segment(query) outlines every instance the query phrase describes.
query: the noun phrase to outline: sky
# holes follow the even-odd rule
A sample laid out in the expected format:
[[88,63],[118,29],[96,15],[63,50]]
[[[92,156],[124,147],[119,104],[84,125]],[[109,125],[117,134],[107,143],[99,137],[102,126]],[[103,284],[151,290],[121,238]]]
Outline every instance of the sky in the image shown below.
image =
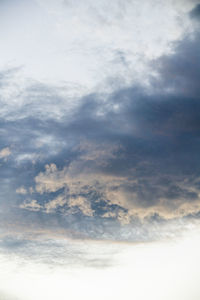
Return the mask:
[[199,280],[200,274],[199,252],[200,248],[200,87],[200,2],[196,0],[83,0],[0,0],[0,229],[0,300],[90,299],[183,300],[198,300],[200,296]]

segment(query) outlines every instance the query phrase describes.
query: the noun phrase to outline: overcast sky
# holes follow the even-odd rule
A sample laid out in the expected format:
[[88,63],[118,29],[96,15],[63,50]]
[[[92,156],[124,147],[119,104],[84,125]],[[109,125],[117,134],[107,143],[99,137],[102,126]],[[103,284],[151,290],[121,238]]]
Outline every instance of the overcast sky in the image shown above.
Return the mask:
[[0,226],[0,299],[11,300],[73,299],[94,299],[178,300],[197,300],[200,296],[198,285],[199,268],[197,264],[199,247],[200,185],[200,2],[193,0],[37,0],[0,0]]

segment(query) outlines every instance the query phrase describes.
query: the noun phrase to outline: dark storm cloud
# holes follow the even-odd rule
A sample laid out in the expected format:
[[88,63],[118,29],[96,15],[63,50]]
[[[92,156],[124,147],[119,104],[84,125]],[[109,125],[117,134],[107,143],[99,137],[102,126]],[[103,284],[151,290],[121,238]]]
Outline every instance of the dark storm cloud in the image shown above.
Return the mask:
[[195,33],[188,35],[182,40],[174,43],[175,49],[176,50],[173,54],[168,56],[164,56],[158,60],[153,62],[154,67],[156,67],[159,75],[160,80],[156,79],[154,82],[154,87],[158,87],[158,89],[163,89],[166,91],[168,88],[168,91],[174,94],[182,97],[197,98],[200,90],[199,86],[200,66],[200,56],[199,52],[200,42],[200,34],[197,30]]

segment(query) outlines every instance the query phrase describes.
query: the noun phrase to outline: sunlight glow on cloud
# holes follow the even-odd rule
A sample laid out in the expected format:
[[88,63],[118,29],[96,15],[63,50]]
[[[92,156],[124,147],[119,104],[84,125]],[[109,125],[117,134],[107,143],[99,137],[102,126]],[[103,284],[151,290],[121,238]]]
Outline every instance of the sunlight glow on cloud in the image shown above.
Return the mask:
[[9,147],[7,147],[0,150],[0,159],[5,159],[9,156],[11,155],[11,151],[10,151]]

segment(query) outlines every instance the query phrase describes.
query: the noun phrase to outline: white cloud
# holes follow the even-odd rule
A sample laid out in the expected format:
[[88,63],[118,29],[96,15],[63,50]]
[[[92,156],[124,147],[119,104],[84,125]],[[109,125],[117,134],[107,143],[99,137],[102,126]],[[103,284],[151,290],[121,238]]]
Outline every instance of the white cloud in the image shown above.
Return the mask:
[[[192,26],[186,14],[194,5],[194,1],[183,1],[162,0],[158,1],[150,0],[138,1],[140,0],[94,1],[89,0],[81,1],[56,1],[38,0],[32,1],[28,0],[20,2],[19,6],[16,1],[9,1],[4,17],[0,19],[0,33],[4,42],[1,47],[0,68],[7,70],[14,66],[21,67],[16,70],[17,74],[5,82],[0,90],[2,105],[0,115],[9,119],[16,119],[34,115],[43,119],[49,117],[59,119],[74,109],[79,102],[81,97],[92,92],[109,92],[116,88],[127,86],[138,80],[144,84],[148,83],[150,71],[148,64],[149,60],[169,52],[172,42],[180,38]],[[38,143],[46,142],[41,139]]]
[[40,204],[38,204],[37,200],[31,200],[26,202],[25,202],[19,206],[21,207],[19,208],[26,209],[27,209],[31,211],[38,211],[42,208]]
[[88,201],[86,197],[78,196],[77,197],[69,198],[69,199],[68,203],[69,207],[73,208],[74,207],[78,207],[82,212],[85,216],[93,216],[93,210],[91,209],[91,205],[89,201]]
[[7,147],[0,150],[0,159],[4,159],[5,160],[11,155],[11,151],[9,147]]
[[67,201],[66,200],[64,195],[59,195],[59,196],[45,204],[44,206],[46,210],[47,213],[54,211],[57,207],[61,207],[65,205]]
[[66,169],[64,169],[60,171],[57,169],[56,165],[52,163],[53,164],[47,165],[45,165],[45,172],[41,172],[35,177],[36,187],[36,191],[41,194],[42,194],[45,192],[54,192],[62,188],[66,185],[65,170]]
[[18,194],[22,194],[23,195],[27,194],[27,191],[23,186],[18,188],[17,187],[16,192]]
[[[2,297],[9,295],[6,299],[35,300],[47,299],[52,300],[57,299],[64,300],[67,298],[77,300],[81,298],[90,300],[94,299],[117,300],[121,299],[154,300],[175,300],[179,299],[190,300],[192,295],[192,300],[198,300],[200,291],[199,286],[200,267],[199,256],[200,239],[198,230],[190,231],[190,233],[182,238],[177,240],[154,243],[141,243],[141,244],[101,242],[81,241],[71,241],[63,239],[44,239],[36,241],[31,241],[30,245],[27,243],[21,254],[17,255],[14,251],[10,253],[5,252],[0,254],[1,270],[0,268],[1,293]],[[31,250],[35,253],[37,260],[35,261],[33,256]],[[107,260],[111,265],[106,265]]]
[[[90,0],[80,1],[53,1],[40,0],[36,1],[24,1],[19,10],[18,6],[11,2],[5,16],[1,21],[0,33],[5,40],[1,48],[0,66],[11,61],[18,65],[23,66],[22,74],[27,77],[48,82],[58,82],[62,81],[71,82],[92,89],[108,77],[119,76],[129,83],[137,74],[142,72],[143,79],[146,72],[144,66],[146,59],[159,56],[169,50],[170,42],[179,38],[189,25],[185,16],[182,3],[162,0],[158,1],[148,0],[141,1],[137,0],[131,1],[106,1],[98,0],[94,2]],[[189,7],[184,10],[189,10]]]

